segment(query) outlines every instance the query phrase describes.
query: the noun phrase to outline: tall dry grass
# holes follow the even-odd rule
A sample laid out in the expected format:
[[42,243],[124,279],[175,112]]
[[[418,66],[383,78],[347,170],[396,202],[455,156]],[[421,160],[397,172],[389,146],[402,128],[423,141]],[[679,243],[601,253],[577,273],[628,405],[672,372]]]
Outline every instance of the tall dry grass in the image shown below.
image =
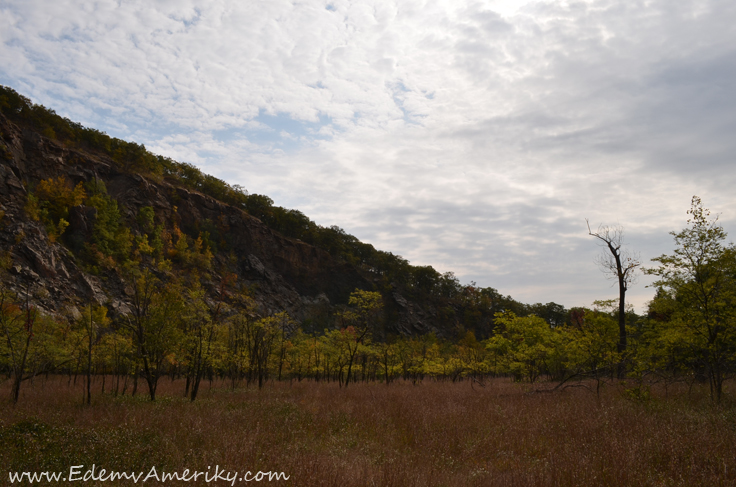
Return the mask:
[[[157,403],[147,402],[145,395],[117,397],[97,394],[91,407],[83,406],[81,387],[71,389],[61,377],[25,386],[20,402],[15,408],[6,400],[0,407],[0,481],[8,483],[8,470],[68,470],[71,465],[83,464],[118,470],[206,470],[217,465],[232,471],[283,471],[291,478],[276,485],[323,486],[659,486],[736,485],[736,407],[710,405],[706,391],[668,391],[668,397],[656,389],[646,401],[630,401],[620,385],[606,386],[599,396],[581,388],[553,394],[533,393],[502,378],[487,382],[486,387],[464,383],[434,383],[352,384],[347,389],[324,383],[269,383],[263,390],[249,389],[228,390],[223,384],[204,392],[194,404],[182,399],[183,382],[162,382]],[[8,383],[0,386],[0,397],[9,397]]]

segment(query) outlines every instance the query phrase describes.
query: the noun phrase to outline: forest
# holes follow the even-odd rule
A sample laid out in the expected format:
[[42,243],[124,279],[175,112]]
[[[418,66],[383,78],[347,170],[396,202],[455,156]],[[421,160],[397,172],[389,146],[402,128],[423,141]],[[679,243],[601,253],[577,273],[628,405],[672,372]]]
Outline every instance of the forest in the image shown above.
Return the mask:
[[[707,381],[713,401],[721,401],[724,383],[735,370],[736,335],[734,331],[734,247],[723,245],[725,233],[694,198],[689,227],[676,234],[676,253],[656,258],[660,265],[647,271],[658,276],[656,297],[650,303],[648,316],[627,315],[628,348],[618,351],[617,301],[597,301],[592,309],[570,309],[567,322],[552,323],[534,314],[519,316],[512,311],[497,312],[491,337],[480,341],[471,330],[452,340],[431,335],[403,337],[384,334],[381,293],[371,291],[354,290],[345,309],[335,316],[335,326],[318,333],[306,333],[285,312],[258,318],[247,293],[226,278],[220,283],[219,301],[205,299],[198,276],[207,270],[212,255],[199,238],[190,248],[182,236],[156,235],[153,222],[145,222],[152,234],[133,235],[124,226],[97,230],[94,262],[127,258],[125,265],[132,287],[132,314],[111,321],[104,306],[88,305],[75,322],[65,323],[39,313],[23,295],[1,292],[2,368],[13,381],[13,400],[17,400],[21,383],[32,376],[50,372],[68,374],[75,383],[81,375],[86,382],[89,402],[91,376],[111,376],[107,389],[115,394],[138,391],[139,379],[144,380],[151,400],[155,400],[158,381],[164,376],[187,378],[183,394],[195,401],[202,379],[226,378],[233,388],[275,380],[333,381],[347,388],[352,382],[434,379],[455,381],[463,378],[480,381],[487,377],[509,376],[518,381],[534,382],[542,379],[563,382],[593,378],[596,382],[616,374],[619,364],[624,364],[626,377],[638,379],[643,387],[647,380],[676,381]],[[36,196],[29,196],[29,212],[46,220],[51,235],[63,228],[63,205],[85,195],[83,187],[69,188],[62,181],[40,182]],[[89,195],[103,212],[116,206],[100,192]],[[176,271],[171,260],[183,262],[188,272]],[[483,300],[483,294],[467,298]]]
[[[646,314],[638,315],[618,299],[599,300],[587,308],[566,309],[557,303],[526,305],[489,288],[460,284],[452,273],[440,274],[431,267],[411,266],[405,259],[362,242],[338,227],[320,227],[300,212],[275,206],[272,200],[202,173],[194,166],[151,154],[141,145],[120,140],[65,119],[4,86],[0,91],[0,110],[7,119],[68,147],[108,157],[120,171],[156,180],[167,180],[242,210],[284,236],[317,247],[369,277],[373,287],[353,289],[344,303],[339,303],[320,321],[299,321],[283,310],[265,314],[252,297],[253,290],[222,262],[232,243],[216,225],[191,225],[178,220],[162,221],[152,206],[140,206],[132,216],[98,178],[76,183],[64,175],[30,182],[23,206],[24,218],[41,226],[49,246],[64,246],[90,276],[118,276],[125,285],[126,311],[112,312],[108,304],[90,300],[71,318],[42,312],[28,284],[0,288],[0,366],[9,405],[33,400],[44,383],[75,403],[92,405],[141,396],[157,403],[176,397],[185,403],[201,403],[204,389],[209,406],[214,394],[261,391],[273,407],[282,391],[336,391],[355,402],[379,385],[382,397],[424,387],[440,402],[448,399],[434,388],[444,384],[460,396],[518,385],[528,392],[584,395],[601,403],[615,390],[633,404],[648,404],[665,394],[695,395],[700,406],[726,407],[733,400],[728,386],[736,370],[736,249],[699,197],[693,197],[681,230],[672,233],[675,252],[657,257],[643,271],[657,278]],[[395,332],[387,297],[397,288],[418,303],[433,302],[444,325],[439,333],[405,334]],[[87,239],[68,231],[72,215],[83,210],[95,216]],[[3,248],[0,257],[1,283],[12,282],[17,269],[12,248]],[[1,426],[0,437],[25,438],[18,428],[32,428],[35,422]],[[0,154],[7,162],[14,157],[7,145],[1,145]],[[11,223],[2,208],[0,228]]]

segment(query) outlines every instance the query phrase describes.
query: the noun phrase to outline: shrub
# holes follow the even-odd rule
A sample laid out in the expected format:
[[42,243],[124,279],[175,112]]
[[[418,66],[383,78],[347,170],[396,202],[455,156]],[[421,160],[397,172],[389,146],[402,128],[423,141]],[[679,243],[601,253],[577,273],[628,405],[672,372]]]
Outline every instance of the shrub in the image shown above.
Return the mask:
[[81,182],[74,187],[64,176],[56,179],[52,178],[40,181],[36,188],[34,193],[29,193],[25,209],[30,218],[43,223],[47,231],[50,241],[54,242],[62,235],[69,224],[67,220],[69,213],[69,208],[82,204],[86,197],[85,190]]

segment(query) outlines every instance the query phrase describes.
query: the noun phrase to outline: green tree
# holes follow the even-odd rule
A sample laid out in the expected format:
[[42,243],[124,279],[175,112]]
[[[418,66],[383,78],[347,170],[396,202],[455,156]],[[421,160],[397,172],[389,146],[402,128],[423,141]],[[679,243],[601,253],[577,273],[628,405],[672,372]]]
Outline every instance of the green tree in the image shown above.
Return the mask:
[[47,230],[50,242],[55,242],[64,232],[68,226],[69,208],[80,205],[85,200],[86,194],[82,183],[78,183],[75,187],[63,176],[56,179],[50,178],[39,182],[34,193],[29,193],[25,209],[31,219],[42,222]]
[[[212,366],[213,357],[216,346],[216,341],[220,328],[225,303],[219,300],[211,306],[207,302],[205,290],[195,281],[191,288],[186,291],[186,297],[185,311],[181,320],[183,327],[183,345],[188,368],[185,396],[189,392],[191,387],[190,400],[194,401],[197,396],[201,380],[206,370]],[[220,286],[220,296],[225,297],[226,282]]]
[[617,299],[604,301],[595,301],[594,306],[598,309],[576,309],[571,312],[571,324],[559,330],[562,335],[561,341],[564,345],[565,381],[575,378],[580,379],[590,377],[596,380],[596,391],[599,392],[601,378],[608,374],[612,376],[616,367],[621,361],[621,356],[618,351],[619,337],[619,332],[617,324],[618,306]]
[[486,343],[486,349],[490,352],[488,358],[493,364],[490,369],[498,373],[510,373],[518,380],[536,381],[543,374],[549,374],[552,369],[552,365],[560,360],[559,354],[562,349],[562,335],[551,327],[545,320],[536,316],[518,317],[513,312],[496,313],[496,326],[493,336]]
[[97,347],[100,355],[102,355],[110,366],[114,374],[114,378],[113,391],[116,396],[120,391],[121,376],[125,378],[122,391],[123,395],[127,387],[127,379],[131,370],[135,363],[134,349],[132,340],[130,336],[122,333],[119,330],[103,334]]
[[12,377],[11,394],[13,403],[17,403],[20,393],[21,384],[39,373],[53,369],[53,353],[49,353],[56,339],[53,335],[55,323],[49,318],[41,314],[35,305],[31,305],[30,292],[26,289],[25,298],[21,304],[18,295],[0,287],[0,364],[9,371]]
[[723,383],[736,364],[736,249],[733,244],[723,245],[727,235],[716,218],[711,218],[709,210],[703,207],[700,197],[694,196],[689,211],[688,227],[678,233],[672,232],[676,247],[673,255],[662,255],[652,260],[660,264],[658,268],[647,269],[647,273],[658,277],[654,284],[658,292],[650,307],[651,311],[666,310],[663,317],[666,326],[660,327],[659,342],[664,346],[684,347],[694,363],[706,371],[710,384],[711,398],[716,402],[720,402],[723,391]]
[[279,335],[280,323],[284,320],[288,320],[287,314],[283,312],[276,315],[264,318],[253,323],[250,328],[251,334],[249,341],[251,346],[250,357],[250,374],[249,381],[257,379],[259,390],[269,378],[269,365],[275,339]]
[[226,343],[225,349],[226,353],[224,360],[227,370],[230,377],[232,389],[235,389],[244,376],[247,374],[250,361],[250,345],[249,340],[251,336],[252,321],[249,312],[242,310],[229,317],[226,321],[226,333],[222,336]]
[[389,341],[383,341],[385,342],[378,343],[376,349],[379,360],[386,385],[389,386],[394,376],[396,367],[398,364],[397,352],[395,344]]
[[123,325],[131,334],[138,356],[142,363],[151,401],[155,401],[157,385],[167,358],[176,348],[180,339],[179,322],[183,312],[182,289],[173,282],[163,283],[150,270],[141,271],[134,271],[130,277],[133,282],[132,313],[124,318]]
[[360,344],[365,342],[369,337],[370,332],[377,322],[383,307],[382,297],[380,293],[356,289],[351,295],[349,299],[349,304],[351,308],[341,313],[340,317],[342,321],[342,344],[347,348],[347,374],[345,384],[347,387],[351,379],[354,360],[359,348]]

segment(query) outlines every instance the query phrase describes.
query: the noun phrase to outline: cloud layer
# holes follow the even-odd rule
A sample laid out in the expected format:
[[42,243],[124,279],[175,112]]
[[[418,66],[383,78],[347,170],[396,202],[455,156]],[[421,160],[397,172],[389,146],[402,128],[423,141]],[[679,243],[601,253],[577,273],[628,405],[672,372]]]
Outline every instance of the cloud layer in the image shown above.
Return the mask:
[[[624,225],[631,247],[647,259],[672,250],[668,231],[683,228],[691,195],[697,194],[720,215],[726,229],[736,230],[734,204],[736,137],[736,4],[723,0],[453,2],[436,0],[376,1],[167,1],[153,2],[6,0],[0,7],[0,80],[63,115],[122,138],[145,143],[150,150],[199,165],[206,171],[298,209],[324,225],[337,224],[364,240],[423,265],[429,264],[527,301],[556,301],[571,307],[616,294],[592,262],[598,250],[584,222]],[[630,293],[639,309],[652,293],[644,281]]]

